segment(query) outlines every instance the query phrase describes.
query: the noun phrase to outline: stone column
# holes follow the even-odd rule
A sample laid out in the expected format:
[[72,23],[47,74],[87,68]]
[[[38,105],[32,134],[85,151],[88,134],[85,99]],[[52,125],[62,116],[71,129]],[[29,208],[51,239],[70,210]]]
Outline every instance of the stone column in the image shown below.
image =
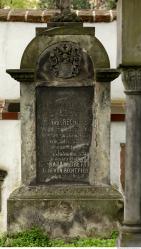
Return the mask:
[[125,89],[126,97],[126,157],[125,162],[126,160],[125,171],[125,190],[124,211],[124,221],[122,226],[120,230],[120,234],[119,245],[124,247],[133,246],[141,246],[141,67],[123,67],[122,70],[123,81]]
[[[95,146],[94,147],[92,154],[93,161],[95,166],[91,167],[90,176],[90,183],[94,185],[99,185],[103,186],[110,185],[110,136],[111,114],[111,101],[110,96],[111,82],[118,77],[120,73],[119,70],[112,69],[108,69],[104,68],[105,69],[96,69],[95,72],[95,101],[94,105],[95,110],[94,114],[95,120],[95,127],[93,137],[93,142]],[[95,176],[94,178],[92,177]]]
[[35,84],[33,80],[33,82],[29,82],[28,78],[26,82],[21,82],[20,87],[21,96],[20,100],[21,118],[21,142],[22,140],[21,147],[21,179],[23,184],[34,184],[36,179],[36,134],[35,129],[36,131],[35,123],[36,125],[35,114]]
[[35,184],[36,174],[36,134],[35,129],[36,129],[35,125],[36,121],[35,118],[35,87],[34,70],[30,69],[14,69],[12,70],[7,70],[7,73],[11,75],[14,79],[20,82],[20,91],[21,97],[20,101],[21,117],[21,178],[22,184]]

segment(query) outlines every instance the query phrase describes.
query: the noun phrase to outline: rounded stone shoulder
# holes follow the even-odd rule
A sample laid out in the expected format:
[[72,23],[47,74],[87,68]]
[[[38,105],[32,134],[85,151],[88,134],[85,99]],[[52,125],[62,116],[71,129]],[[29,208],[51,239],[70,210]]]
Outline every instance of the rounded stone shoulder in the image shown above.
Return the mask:
[[65,26],[61,27],[58,27],[49,29],[45,29],[41,32],[29,43],[24,52],[21,61],[21,69],[36,69],[36,67],[39,57],[43,54],[46,49],[56,43],[58,43],[64,41],[68,41],[73,42],[77,44],[79,44],[80,48],[88,54],[91,58],[93,62],[94,68],[109,68],[110,66],[109,58],[107,53],[104,47],[100,41],[94,36],[94,28],[85,28],[77,26],[73,28],[70,26],[63,27]]

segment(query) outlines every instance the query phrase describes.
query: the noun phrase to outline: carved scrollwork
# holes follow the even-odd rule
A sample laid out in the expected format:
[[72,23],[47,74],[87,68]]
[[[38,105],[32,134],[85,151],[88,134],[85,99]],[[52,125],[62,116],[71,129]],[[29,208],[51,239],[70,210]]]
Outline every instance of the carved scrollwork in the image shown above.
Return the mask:
[[126,93],[127,92],[141,92],[141,67],[130,67],[126,68],[123,68],[122,73],[122,78]]
[[80,47],[76,44],[74,45],[73,43],[69,42],[63,42],[56,45],[56,47],[50,51],[49,56],[50,69],[54,76],[60,78],[69,78],[74,77],[78,75],[80,71],[81,55],[81,51]]

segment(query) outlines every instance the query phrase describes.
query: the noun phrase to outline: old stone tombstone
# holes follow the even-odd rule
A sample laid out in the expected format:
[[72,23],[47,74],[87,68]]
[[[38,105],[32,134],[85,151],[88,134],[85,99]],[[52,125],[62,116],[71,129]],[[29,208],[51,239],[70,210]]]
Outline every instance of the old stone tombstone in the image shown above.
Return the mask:
[[109,68],[109,58],[104,48],[100,42],[95,36],[95,28],[84,28],[81,23],[61,23],[56,25],[50,24],[51,28],[38,28],[36,36],[27,47],[22,57],[20,70],[6,70],[10,75],[20,82],[21,92],[21,125],[22,147],[22,180],[21,187],[14,191],[9,198],[8,203],[8,231],[22,230],[36,225],[43,228],[51,237],[67,237],[105,235],[110,234],[116,227],[117,220],[121,218],[121,197],[118,192],[111,187],[109,174],[110,162],[109,158],[110,154],[110,82],[119,75],[118,71]]

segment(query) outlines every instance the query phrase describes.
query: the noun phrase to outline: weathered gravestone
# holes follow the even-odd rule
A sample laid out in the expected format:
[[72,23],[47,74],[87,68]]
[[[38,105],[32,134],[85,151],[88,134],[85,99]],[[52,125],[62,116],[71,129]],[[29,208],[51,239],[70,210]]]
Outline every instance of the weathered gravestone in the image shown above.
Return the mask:
[[27,47],[22,57],[20,70],[8,70],[9,74],[21,83],[21,124],[22,146],[22,186],[12,193],[8,201],[8,230],[13,231],[22,230],[36,225],[41,227],[53,237],[66,237],[104,235],[110,234],[112,230],[116,228],[116,222],[121,216],[121,196],[110,186],[109,171],[110,163],[109,159],[110,143],[110,82],[119,74],[117,71],[109,69],[109,61],[107,53],[102,45],[95,36],[95,28],[83,28],[82,23],[77,23],[70,24],[60,23],[57,27],[37,29],[37,35]]

